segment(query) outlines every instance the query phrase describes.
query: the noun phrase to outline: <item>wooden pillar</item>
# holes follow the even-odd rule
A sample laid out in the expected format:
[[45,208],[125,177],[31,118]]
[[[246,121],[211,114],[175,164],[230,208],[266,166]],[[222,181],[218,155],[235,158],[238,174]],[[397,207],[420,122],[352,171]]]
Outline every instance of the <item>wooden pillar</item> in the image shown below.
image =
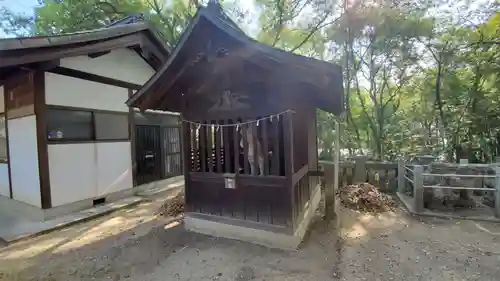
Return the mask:
[[45,72],[38,70],[34,72],[33,80],[34,94],[34,107],[36,122],[37,140],[39,172],[40,183],[41,205],[42,209],[48,209],[52,207],[51,198],[50,176],[49,171],[48,149],[47,132],[47,107],[45,99]]
[[[133,187],[137,186],[137,169],[136,150],[136,140],[135,127],[136,129],[135,120],[135,112],[133,107],[129,107],[129,136],[131,144],[131,153],[132,169],[132,173]],[[128,93],[129,99],[133,94],[134,93],[132,89],[128,89]]]
[[414,182],[414,188],[413,192],[414,196],[414,211],[418,213],[422,212],[424,208],[424,199],[423,192],[424,194],[423,179],[423,166],[417,165],[415,165],[413,170],[414,178],[413,176]]
[[[11,159],[9,149],[9,141],[8,120],[8,107],[7,109],[8,101],[8,89],[4,84],[3,91],[4,92],[0,92],[3,96],[3,102],[4,108],[3,106],[4,122],[5,129],[6,145],[7,167],[8,168],[9,188],[9,196],[12,200],[13,198],[12,180],[11,171]],[[1,87],[0,86],[0,91],[3,88]]]
[[[315,108],[310,114],[308,126],[308,159],[309,171],[318,171],[318,158],[317,135],[317,129],[316,112]],[[319,183],[319,178],[314,176],[309,176],[310,186],[310,199],[313,199],[314,193],[313,191],[316,189]]]
[[[190,183],[189,178],[189,174],[191,170],[191,150],[196,155],[196,147],[191,148],[192,141],[191,138],[191,124],[187,122],[181,122],[181,131],[180,135],[181,147],[181,161],[183,165],[184,182],[185,202],[185,206],[186,212],[192,211],[192,195]],[[196,172],[196,156],[193,165]]]
[[330,163],[325,163],[324,165],[325,191],[325,220],[330,221],[334,219],[336,215],[335,212],[335,192],[336,192],[334,183],[336,179],[335,180],[335,175],[337,171],[335,169],[335,165]]
[[284,116],[283,124],[284,136],[284,148],[285,170],[285,175],[290,178],[294,172],[294,141],[293,137],[292,116],[292,112],[287,112]]
[[333,157],[333,163],[325,163],[324,166],[325,190],[325,215],[324,219],[327,221],[331,221],[336,218],[335,203],[335,195],[339,187],[340,178],[340,129],[339,122],[335,121],[335,132],[336,136],[335,141],[335,151]]
[[290,207],[288,208],[291,216],[291,220],[293,229],[295,229],[296,225],[296,217],[295,194],[295,187],[292,179],[294,171],[294,150],[292,120],[292,112],[287,112],[284,116],[283,122],[284,144],[284,161],[285,175],[287,179],[287,196],[289,199],[289,203]]
[[340,126],[339,121],[335,121],[335,132],[336,136],[335,143],[334,168],[334,177],[335,175],[334,182],[334,196],[335,194],[339,188],[340,178],[339,180],[340,174]]

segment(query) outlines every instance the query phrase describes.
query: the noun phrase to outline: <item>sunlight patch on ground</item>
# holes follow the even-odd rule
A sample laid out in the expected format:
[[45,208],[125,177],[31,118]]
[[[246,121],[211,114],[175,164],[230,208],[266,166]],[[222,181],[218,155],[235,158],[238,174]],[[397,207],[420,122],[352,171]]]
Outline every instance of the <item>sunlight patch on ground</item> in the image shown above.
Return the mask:
[[500,236],[500,232],[494,232],[484,227],[479,223],[475,223],[475,226],[482,231],[483,231],[489,234],[496,236]]
[[[143,202],[139,208],[125,209],[114,214],[114,217],[105,217],[90,221],[34,238],[16,243],[0,251],[0,264],[12,263],[16,264],[16,260],[28,259],[45,254],[59,253],[77,249],[93,243],[95,243],[114,236],[120,235],[121,233],[133,230],[135,237],[147,234],[150,228],[146,227],[151,224],[158,217],[154,214],[159,207],[159,203],[153,202]],[[161,202],[166,200],[162,198]],[[168,197],[174,197],[173,195]]]
[[382,234],[385,234],[399,228],[405,227],[406,222],[402,221],[396,213],[392,212],[388,212],[380,214],[372,214],[362,213],[346,209],[342,209],[340,216],[342,228],[341,235],[345,238],[360,242]]
[[184,181],[179,181],[179,182],[168,184],[167,187],[169,189],[182,186],[184,185]]
[[385,228],[393,226],[393,225],[398,223],[398,218],[396,214],[392,212],[387,212],[378,215],[366,214],[362,215],[357,219],[367,227],[372,228]]
[[175,198],[178,194],[172,194],[174,195],[170,195],[165,199],[168,200]]
[[140,224],[148,222],[156,218],[151,214],[150,216],[132,217],[134,218],[124,217],[122,216],[113,218],[102,223],[84,232],[70,241],[53,250],[55,252],[73,250],[80,247],[93,243],[97,242],[104,239],[130,230],[136,227]]
[[181,224],[180,223],[179,221],[174,221],[170,223],[169,223],[166,225],[165,225],[164,229],[166,230],[177,226]]
[[0,253],[0,261],[16,259],[21,259],[30,258],[50,249],[53,246],[63,242],[67,238],[63,237],[54,237],[54,238],[46,240],[42,242],[30,245],[29,247],[25,247],[18,250],[11,251],[7,251]]
[[105,239],[136,228],[140,225],[150,222],[156,218],[153,213],[153,208],[156,210],[157,206],[149,205],[143,205],[144,208],[128,210],[124,210],[121,215],[107,219],[91,221],[78,227],[66,229],[36,238],[28,242],[21,242],[12,246],[7,252],[7,250],[0,252],[0,262],[2,261],[31,258],[49,251],[52,253],[62,252],[76,249]]
[[344,230],[343,236],[347,238],[353,239],[357,239],[367,235],[368,233],[367,229],[360,223],[355,223],[355,224],[351,226],[351,228]]

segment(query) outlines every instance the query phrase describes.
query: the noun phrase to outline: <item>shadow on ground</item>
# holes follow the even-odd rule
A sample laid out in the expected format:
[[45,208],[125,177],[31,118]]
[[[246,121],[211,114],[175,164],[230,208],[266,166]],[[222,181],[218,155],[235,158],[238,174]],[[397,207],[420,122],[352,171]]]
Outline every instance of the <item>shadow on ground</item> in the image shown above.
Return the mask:
[[363,214],[340,208],[338,223],[326,223],[318,218],[299,251],[281,251],[232,240],[214,238],[185,231],[181,223],[170,218],[157,217],[153,215],[162,202],[149,202],[133,209],[123,210],[109,216],[10,246],[0,251],[0,280],[19,281],[33,280],[48,281],[113,280],[163,281],[176,280],[192,281],[215,280],[241,281],[256,280],[278,281],[283,280],[413,280],[500,280],[500,226],[492,224],[467,221],[439,220],[432,219],[420,220],[398,211],[376,215]]
[[[292,280],[327,280],[336,275],[336,271],[334,267],[336,254],[334,250],[336,235],[328,229],[315,227],[299,251],[294,252],[277,250],[237,241],[211,237],[185,231],[183,225],[177,220],[159,217],[150,218],[154,206],[141,205],[137,208],[119,212],[112,216],[72,227],[58,232],[13,245],[0,251],[0,280],[39,280],[43,281],[102,280]],[[129,227],[134,220],[138,220],[133,227]]]

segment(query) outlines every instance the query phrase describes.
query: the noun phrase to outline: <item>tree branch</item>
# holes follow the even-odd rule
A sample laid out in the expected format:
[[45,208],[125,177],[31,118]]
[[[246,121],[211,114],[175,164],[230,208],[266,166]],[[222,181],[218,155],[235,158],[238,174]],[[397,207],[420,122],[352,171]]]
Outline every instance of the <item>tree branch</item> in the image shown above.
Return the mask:
[[278,25],[275,27],[276,31],[275,37],[273,41],[272,46],[275,46],[277,43],[280,37],[281,32],[282,32],[284,20],[284,5],[282,0],[276,0],[276,7],[278,11]]
[[332,21],[325,24],[324,23],[330,14],[326,13],[325,14],[321,20],[317,23],[298,45],[291,49],[290,52],[294,52],[295,51],[304,45],[318,30],[326,26],[333,24],[338,21],[341,17],[339,17]]

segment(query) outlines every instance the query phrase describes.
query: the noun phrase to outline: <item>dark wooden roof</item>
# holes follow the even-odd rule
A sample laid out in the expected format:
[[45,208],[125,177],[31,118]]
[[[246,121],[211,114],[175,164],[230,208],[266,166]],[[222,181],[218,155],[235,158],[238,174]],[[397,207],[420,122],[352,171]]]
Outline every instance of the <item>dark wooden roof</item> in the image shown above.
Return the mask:
[[157,69],[166,62],[169,54],[168,47],[155,29],[147,22],[136,22],[124,24],[120,23],[109,27],[75,33],[52,36],[44,36],[2,39],[0,41],[0,81],[4,80],[7,76],[14,72],[21,67],[31,67],[35,64],[51,62],[62,58],[83,55],[88,55],[93,57],[101,55],[118,48],[130,48],[138,52],[153,68]]
[[[203,46],[218,45],[219,47],[232,46],[241,60],[254,63],[264,68],[269,72],[270,76],[295,83],[291,88],[301,88],[303,97],[313,106],[337,114],[341,113],[344,107],[343,100],[342,69],[337,65],[284,51],[261,43],[247,36],[222,10],[218,4],[212,4],[200,8],[182,35],[180,40],[167,61],[155,75],[134,95],[127,102],[128,106],[138,107],[142,110],[151,109],[174,111],[182,111],[182,96],[186,90],[186,77],[183,82],[179,82],[184,76],[195,77],[205,76],[205,80],[210,79],[212,72],[202,72],[197,75],[188,74],[187,68],[197,68],[196,61],[196,53],[210,56],[209,51],[203,53]],[[217,46],[212,47],[212,53]],[[284,84],[283,81],[275,81],[279,83]]]

